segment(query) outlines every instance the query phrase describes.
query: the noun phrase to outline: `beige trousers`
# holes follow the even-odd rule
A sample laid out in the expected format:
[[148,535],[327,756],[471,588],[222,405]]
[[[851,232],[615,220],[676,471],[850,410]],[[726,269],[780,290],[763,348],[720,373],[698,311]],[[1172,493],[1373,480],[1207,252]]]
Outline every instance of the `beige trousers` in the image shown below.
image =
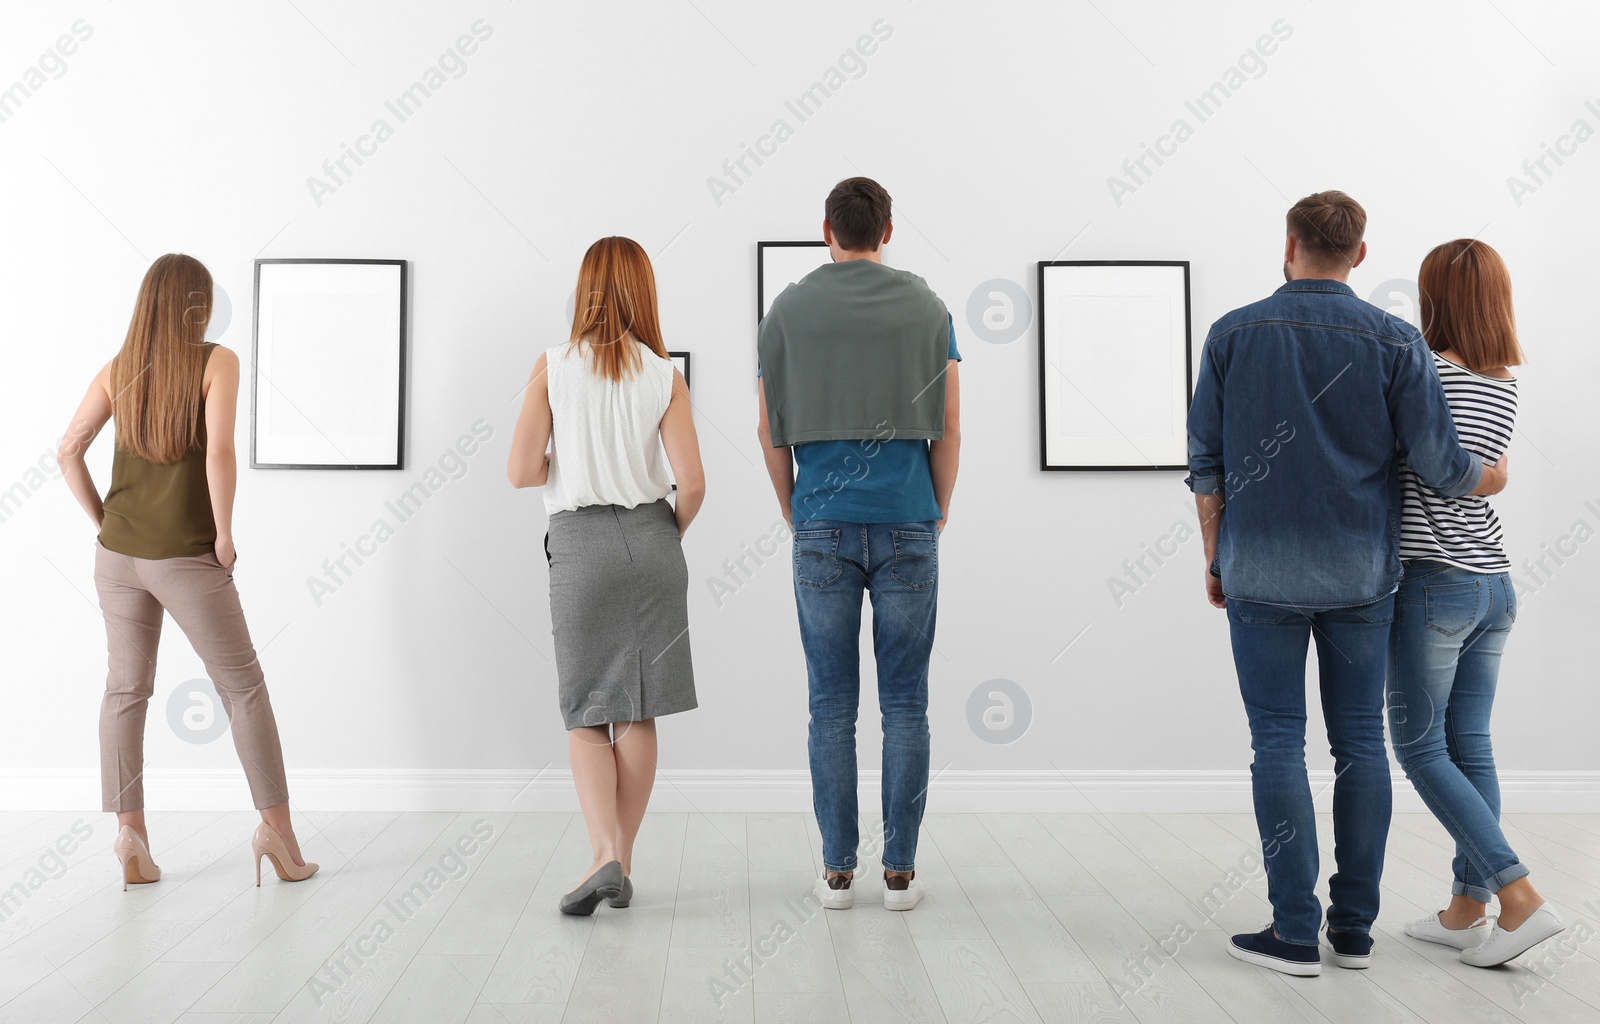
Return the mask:
[[143,739],[147,705],[154,688],[157,652],[164,612],[170,613],[206,666],[207,673],[224,701],[236,750],[244,768],[256,808],[271,807],[288,799],[281,749],[274,715],[231,574],[211,555],[142,560],[97,546],[95,577],[107,629],[110,668],[99,722],[104,810],[118,812],[143,809]]

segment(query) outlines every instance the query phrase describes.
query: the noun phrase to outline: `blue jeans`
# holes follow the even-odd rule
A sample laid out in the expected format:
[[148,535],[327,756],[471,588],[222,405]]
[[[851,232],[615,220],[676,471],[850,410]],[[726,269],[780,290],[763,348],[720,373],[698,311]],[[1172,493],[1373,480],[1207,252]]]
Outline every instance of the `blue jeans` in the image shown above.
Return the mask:
[[1389,655],[1388,714],[1394,752],[1420,796],[1457,843],[1452,892],[1485,903],[1506,884],[1528,875],[1499,827],[1500,793],[1488,732],[1502,653],[1516,616],[1516,598],[1509,574],[1485,575],[1434,561],[1409,562],[1399,591]]
[[810,701],[809,753],[815,808],[827,870],[849,872],[856,868],[858,839],[857,768],[855,733],[860,687],[860,623],[864,592],[870,594],[883,736],[882,787],[883,838],[882,863],[887,870],[912,872],[929,779],[928,672],[936,620],[938,528],[935,522],[867,524],[812,519],[794,523],[794,578],[800,633],[807,660]]
[[1390,769],[1383,736],[1384,659],[1394,610],[1394,594],[1358,607],[1312,611],[1227,598],[1233,652],[1255,752],[1252,773],[1254,803],[1277,934],[1285,942],[1315,946],[1323,917],[1315,888],[1320,873],[1315,814],[1304,756],[1307,717],[1305,673],[1309,640],[1315,638],[1322,706],[1336,770],[1333,801],[1336,870],[1329,880],[1328,926],[1335,931],[1369,933],[1379,909],[1379,888],[1392,805]]

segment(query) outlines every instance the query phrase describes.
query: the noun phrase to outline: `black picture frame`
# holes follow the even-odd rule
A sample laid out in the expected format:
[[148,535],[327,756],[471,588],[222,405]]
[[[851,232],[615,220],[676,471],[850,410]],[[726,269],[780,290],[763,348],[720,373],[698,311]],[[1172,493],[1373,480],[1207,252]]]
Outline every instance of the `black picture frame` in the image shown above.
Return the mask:
[[692,391],[691,374],[691,353],[688,351],[668,351],[667,356],[672,360],[682,359],[682,365],[681,372],[684,378],[686,387],[689,387]]
[[1052,267],[1178,267],[1182,270],[1183,312],[1183,367],[1184,411],[1186,415],[1194,399],[1191,264],[1186,260],[1051,260],[1038,262],[1037,276],[1039,395],[1039,420],[1040,470],[1047,472],[1091,472],[1188,471],[1187,462],[1107,465],[1097,464],[1051,464],[1049,451],[1048,344],[1046,333],[1048,291],[1046,285],[1047,270]]
[[[817,239],[802,241],[758,241],[756,266],[757,274],[756,304],[757,324],[763,319],[767,307],[766,286],[766,254],[768,249],[788,249],[805,247],[820,248],[826,251],[829,247],[826,241]],[[787,286],[790,281],[784,281],[781,286]]]
[[[409,312],[409,261],[401,259],[301,258],[259,258],[254,261],[252,321],[250,469],[318,470],[400,470],[404,468],[407,412],[407,363]],[[393,462],[301,462],[261,461],[258,452],[258,428],[262,405],[260,399],[260,379],[262,267],[272,265],[344,265],[393,266],[398,268],[398,331],[395,340],[398,370],[396,384],[398,389]]]

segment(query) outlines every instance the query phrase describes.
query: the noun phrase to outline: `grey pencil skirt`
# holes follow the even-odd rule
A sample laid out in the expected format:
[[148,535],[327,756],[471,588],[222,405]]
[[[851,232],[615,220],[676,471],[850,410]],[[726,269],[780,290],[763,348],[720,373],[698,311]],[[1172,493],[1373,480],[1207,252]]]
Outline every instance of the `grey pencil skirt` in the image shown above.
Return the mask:
[[551,515],[545,545],[549,564],[552,623],[561,712],[567,729],[649,719],[697,708],[688,631],[687,598],[688,574],[672,507],[665,499],[631,509],[612,505],[589,506]]

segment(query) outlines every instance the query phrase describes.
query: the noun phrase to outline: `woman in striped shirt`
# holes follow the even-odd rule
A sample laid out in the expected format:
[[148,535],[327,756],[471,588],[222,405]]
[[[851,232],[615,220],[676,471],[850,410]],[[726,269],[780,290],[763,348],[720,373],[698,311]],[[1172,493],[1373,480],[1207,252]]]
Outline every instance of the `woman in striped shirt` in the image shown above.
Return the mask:
[[[1528,870],[1511,849],[1499,825],[1499,789],[1489,736],[1489,722],[1502,652],[1518,611],[1499,523],[1486,497],[1447,498],[1436,493],[1403,467],[1401,545],[1404,572],[1395,607],[1387,681],[1390,736],[1400,762],[1420,796],[1456,841],[1452,898],[1447,909],[1405,926],[1409,936],[1461,948],[1462,962],[1485,967],[1504,963],[1563,930],[1561,919],[1532,886]],[[1509,445],[1517,407],[1517,380],[1506,368],[1523,362],[1514,324],[1509,275],[1499,254],[1479,240],[1458,240],[1437,247],[1424,259],[1419,276],[1420,316],[1463,446],[1493,464]],[[1488,917],[1488,902],[1497,895],[1501,908],[1496,920]]]

